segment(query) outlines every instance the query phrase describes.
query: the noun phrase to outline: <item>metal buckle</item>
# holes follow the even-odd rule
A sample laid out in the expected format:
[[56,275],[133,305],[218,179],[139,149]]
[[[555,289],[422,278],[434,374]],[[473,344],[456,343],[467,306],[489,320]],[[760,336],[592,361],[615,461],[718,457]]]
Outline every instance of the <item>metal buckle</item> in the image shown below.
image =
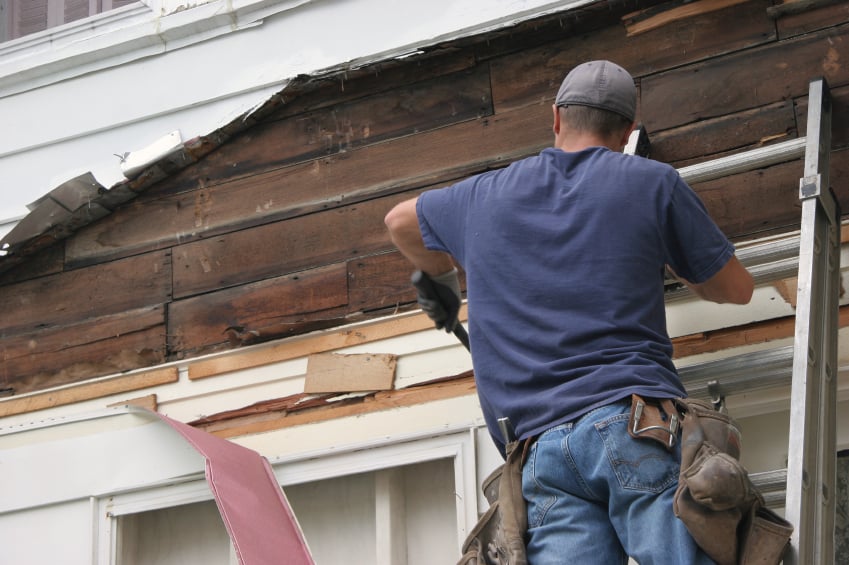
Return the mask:
[[676,414],[667,414],[670,418],[670,422],[669,427],[657,426],[648,426],[638,429],[638,425],[641,418],[645,403],[639,400],[635,408],[634,419],[634,423],[632,431],[634,435],[639,435],[651,430],[657,430],[669,434],[668,446],[671,448],[675,445],[679,424],[679,420]]

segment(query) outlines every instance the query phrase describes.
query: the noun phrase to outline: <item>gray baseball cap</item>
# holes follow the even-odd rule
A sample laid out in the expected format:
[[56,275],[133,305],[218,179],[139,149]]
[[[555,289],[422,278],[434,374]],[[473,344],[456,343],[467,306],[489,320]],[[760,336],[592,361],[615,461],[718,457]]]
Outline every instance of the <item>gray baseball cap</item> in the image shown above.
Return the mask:
[[555,101],[556,106],[581,105],[607,110],[621,115],[629,120],[634,121],[636,113],[636,88],[632,77],[625,69],[614,63],[604,60],[585,62],[571,70],[564,79],[557,94]]

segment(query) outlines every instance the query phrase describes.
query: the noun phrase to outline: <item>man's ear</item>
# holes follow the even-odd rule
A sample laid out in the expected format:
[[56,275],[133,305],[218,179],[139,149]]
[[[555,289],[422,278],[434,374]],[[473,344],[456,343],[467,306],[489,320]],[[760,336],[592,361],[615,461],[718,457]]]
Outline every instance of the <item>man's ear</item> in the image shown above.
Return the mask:
[[634,131],[637,125],[635,120],[630,125],[624,132],[622,137],[619,141],[619,145],[624,149],[628,142],[632,132]]
[[553,125],[552,129],[555,136],[559,135],[561,127],[561,122],[559,109],[556,104],[552,104],[553,116]]

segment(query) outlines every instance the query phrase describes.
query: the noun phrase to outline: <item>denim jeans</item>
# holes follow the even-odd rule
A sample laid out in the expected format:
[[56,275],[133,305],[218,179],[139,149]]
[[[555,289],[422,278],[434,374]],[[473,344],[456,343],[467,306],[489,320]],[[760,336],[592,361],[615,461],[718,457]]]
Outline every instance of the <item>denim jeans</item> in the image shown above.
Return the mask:
[[523,494],[528,504],[529,540],[527,548],[529,565],[600,564],[598,565],[627,564],[629,555],[641,565],[681,565],[714,563],[697,546],[683,524],[673,513],[673,500],[680,464],[680,451],[678,447],[671,452],[655,441],[633,439],[627,433],[630,403],[622,401],[595,409],[574,422],[557,426],[543,433],[532,446],[523,469]]

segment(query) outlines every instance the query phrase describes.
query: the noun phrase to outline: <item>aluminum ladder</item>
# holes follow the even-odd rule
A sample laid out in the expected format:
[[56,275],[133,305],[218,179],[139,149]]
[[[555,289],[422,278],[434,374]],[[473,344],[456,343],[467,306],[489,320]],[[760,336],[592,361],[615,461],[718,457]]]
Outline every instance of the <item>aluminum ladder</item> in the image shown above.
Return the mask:
[[[784,559],[786,565],[830,564],[834,562],[834,539],[836,480],[837,345],[840,277],[840,209],[829,183],[829,162],[831,147],[831,104],[828,86],[824,78],[810,80],[806,136],[679,169],[682,179],[692,184],[752,170],[804,157],[803,175],[800,181],[801,223],[800,235],[739,249],[738,256],[758,283],[798,276],[794,345],[679,368],[682,381],[691,396],[705,398],[721,406],[726,395],[791,384],[788,462],[787,469],[752,474],[752,479],[762,492],[768,507],[784,506],[786,519],[794,525],[794,533]],[[648,145],[644,132],[636,131],[624,151],[643,155]],[[666,303],[688,297],[689,291],[680,285],[666,292]]]

